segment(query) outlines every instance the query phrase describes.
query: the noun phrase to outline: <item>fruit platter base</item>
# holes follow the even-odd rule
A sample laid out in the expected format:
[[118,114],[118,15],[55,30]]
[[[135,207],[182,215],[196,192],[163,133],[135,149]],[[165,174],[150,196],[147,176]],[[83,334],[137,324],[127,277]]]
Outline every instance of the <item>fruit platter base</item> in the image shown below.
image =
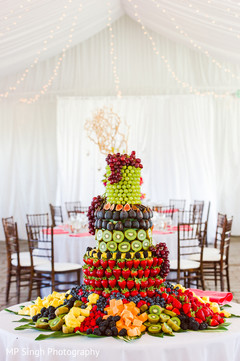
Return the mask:
[[[240,323],[239,318],[232,318],[227,332],[199,332],[191,331],[179,333],[176,337],[167,337],[161,338],[155,337],[145,334],[139,339],[134,340],[129,343],[111,337],[99,338],[77,337],[69,337],[62,339],[47,339],[41,342],[34,341],[41,332],[28,329],[21,331],[13,330],[22,323],[15,322],[21,318],[4,310],[0,312],[0,340],[1,360],[16,361],[36,361],[34,360],[55,361],[89,360],[110,361],[114,360],[119,361],[137,360],[142,361],[150,360],[153,361],[193,361],[212,361],[216,360],[221,361],[239,361],[240,349]],[[231,308],[225,308],[234,314],[240,314],[240,304],[230,303]],[[12,310],[18,312],[21,305],[17,305],[10,308]]]

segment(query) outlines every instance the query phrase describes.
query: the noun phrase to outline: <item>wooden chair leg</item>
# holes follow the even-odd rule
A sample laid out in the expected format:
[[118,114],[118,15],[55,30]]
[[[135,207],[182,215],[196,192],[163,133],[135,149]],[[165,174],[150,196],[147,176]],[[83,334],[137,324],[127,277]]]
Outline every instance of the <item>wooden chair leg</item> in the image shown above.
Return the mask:
[[221,291],[224,292],[224,276],[222,268],[220,268],[220,277]]
[[200,271],[200,276],[201,282],[202,290],[205,290],[205,285],[204,276],[203,272]]
[[8,303],[9,297],[10,288],[11,280],[12,275],[10,270],[9,269],[7,276],[6,292],[6,303]]
[[215,263],[214,266],[214,274],[215,288],[215,292],[217,289],[217,268]]
[[230,285],[229,270],[229,266],[227,265],[226,271],[227,285],[227,291],[230,292],[231,292],[230,289]]
[[17,300],[19,304],[20,302],[20,281],[21,275],[20,271],[21,273],[20,269],[18,272],[17,270],[16,277],[16,284],[17,296]]
[[31,271],[30,277],[29,286],[28,301],[31,301],[32,292],[33,280],[33,275]]

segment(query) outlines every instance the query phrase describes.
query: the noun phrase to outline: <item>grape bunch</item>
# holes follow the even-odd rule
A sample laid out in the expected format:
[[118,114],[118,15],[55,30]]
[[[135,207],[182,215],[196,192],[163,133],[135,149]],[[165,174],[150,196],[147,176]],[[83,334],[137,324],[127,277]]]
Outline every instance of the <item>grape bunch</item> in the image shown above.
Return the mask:
[[143,165],[141,164],[141,160],[140,158],[136,158],[135,151],[132,151],[131,155],[117,153],[115,154],[108,154],[106,161],[108,165],[110,170],[110,174],[107,174],[107,179],[109,180],[110,184],[118,183],[122,178],[122,172],[121,174],[122,167],[126,167],[131,166],[137,168],[143,168]]
[[90,207],[89,205],[87,216],[88,216],[89,228],[89,233],[93,235],[95,234],[95,214],[96,210],[102,206],[106,199],[103,197],[99,195],[96,197],[94,197],[92,201]]
[[162,278],[166,278],[170,270],[170,263],[168,258],[169,252],[169,251],[165,243],[159,243],[155,246],[152,246],[148,249],[153,252],[152,253],[158,257],[163,259],[163,263],[161,265],[160,274],[159,274]]

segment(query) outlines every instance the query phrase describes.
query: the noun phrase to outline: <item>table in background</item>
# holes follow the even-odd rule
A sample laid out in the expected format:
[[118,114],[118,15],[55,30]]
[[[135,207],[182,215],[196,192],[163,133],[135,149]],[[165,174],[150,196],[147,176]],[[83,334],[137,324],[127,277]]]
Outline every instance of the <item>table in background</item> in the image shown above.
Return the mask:
[[[16,331],[13,329],[21,324],[14,321],[21,317],[2,311],[0,313],[0,339],[1,361],[58,361],[87,360],[110,361],[149,361],[211,361],[239,361],[240,357],[240,323],[239,319],[231,319],[231,324],[228,331],[224,332],[196,332],[192,331],[180,333],[173,337],[158,338],[147,335],[143,335],[140,339],[127,343],[121,340],[110,338],[90,338],[78,336],[59,339],[52,339],[41,341],[35,341],[35,339],[41,332],[32,330]],[[84,350],[92,352],[91,356],[87,357],[81,356],[73,357],[78,350]],[[240,305],[232,303],[231,313],[240,314]],[[59,352],[57,350],[68,351],[69,355],[63,356],[57,354],[53,356],[53,351]],[[94,356],[92,351],[99,352],[98,357]],[[18,310],[20,306],[13,306],[13,310]],[[33,355],[34,352],[39,353],[39,357]],[[15,350],[15,355],[11,354]]]

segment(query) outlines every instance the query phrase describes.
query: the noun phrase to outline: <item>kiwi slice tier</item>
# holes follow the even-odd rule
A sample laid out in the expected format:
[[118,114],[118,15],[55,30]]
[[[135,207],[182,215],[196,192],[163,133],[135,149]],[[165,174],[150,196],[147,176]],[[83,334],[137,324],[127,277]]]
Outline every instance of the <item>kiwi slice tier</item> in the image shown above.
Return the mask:
[[132,240],[136,239],[137,235],[137,232],[133,229],[127,229],[125,232],[125,236],[128,240],[132,241]]
[[111,234],[113,233],[107,230],[106,229],[103,233],[103,240],[106,242],[108,242],[112,240],[112,236],[114,236]]
[[129,252],[130,250],[130,246],[129,242],[121,242],[118,246],[118,250],[121,252]]
[[132,250],[136,252],[140,251],[142,248],[142,243],[140,241],[136,240],[132,242],[131,245]]
[[109,251],[114,252],[116,251],[118,247],[116,242],[115,241],[111,241],[107,243],[107,248]]
[[48,329],[49,327],[48,318],[46,317],[42,317],[38,319],[36,323],[36,327],[42,329]]
[[137,237],[140,241],[144,241],[146,238],[146,234],[145,230],[141,229],[137,232]]
[[147,231],[147,238],[150,239],[152,238],[152,231],[150,227]]
[[150,246],[150,241],[147,239],[146,239],[142,242],[143,250],[148,250],[148,249]]
[[172,328],[170,326],[169,327],[167,323],[163,323],[162,326],[162,331],[167,334],[172,334],[173,332],[172,333]]
[[96,236],[97,240],[100,241],[102,240],[103,236],[103,232],[100,228],[98,231],[97,229]]
[[114,231],[113,234],[113,240],[118,243],[121,243],[124,239],[124,233],[120,231]]
[[107,246],[105,242],[101,242],[99,245],[99,249],[101,252],[105,252],[107,250]]

